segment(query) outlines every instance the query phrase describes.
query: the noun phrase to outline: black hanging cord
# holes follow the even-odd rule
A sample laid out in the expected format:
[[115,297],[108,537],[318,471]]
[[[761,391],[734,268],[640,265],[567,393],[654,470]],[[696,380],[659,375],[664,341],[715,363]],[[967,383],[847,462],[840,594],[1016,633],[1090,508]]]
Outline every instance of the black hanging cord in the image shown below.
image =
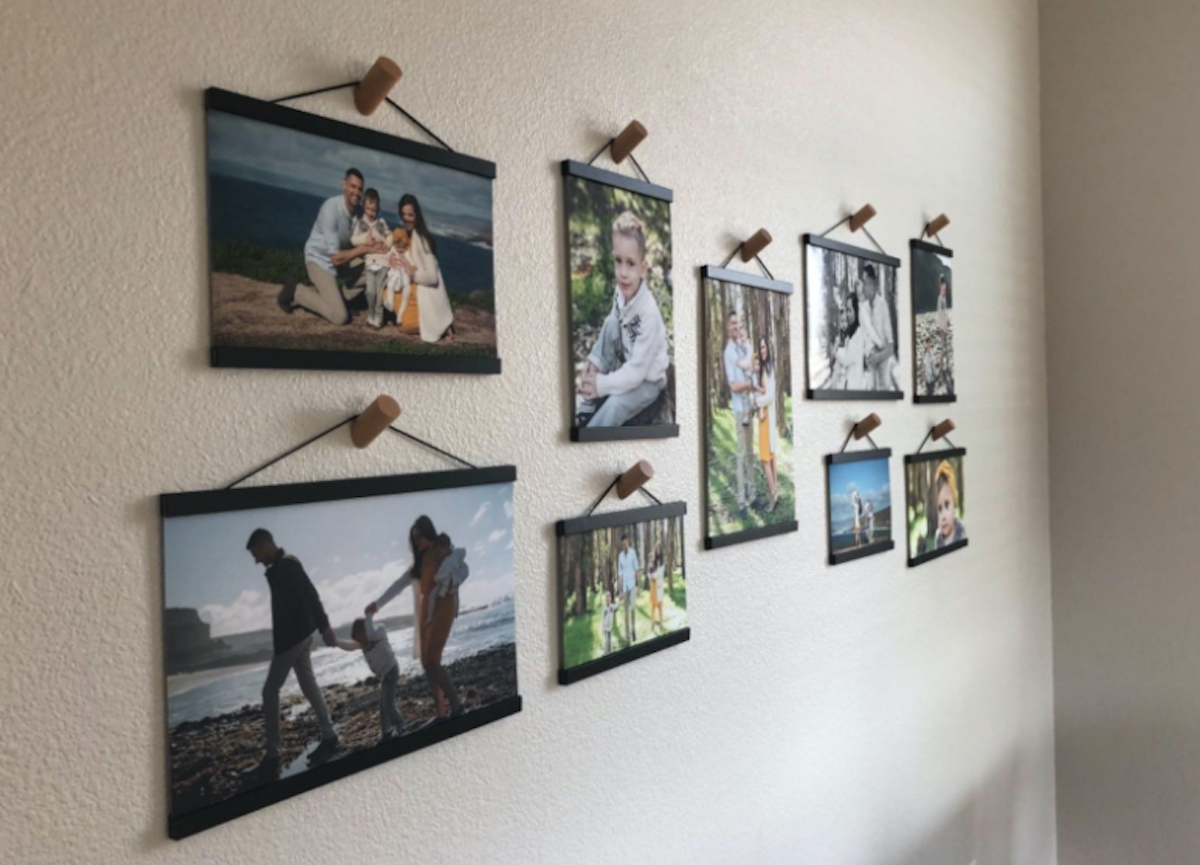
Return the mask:
[[651,183],[650,179],[637,160],[635,156],[631,153],[628,157],[644,181],[648,183]]
[[[448,151],[457,152],[441,138],[391,98],[388,96],[384,99],[394,108],[431,138]],[[346,83],[307,91],[277,98],[269,101],[275,104],[302,98],[357,86],[360,82],[356,80]]]
[[[877,250],[882,254],[887,256],[886,252],[864,225],[861,229],[871,241]],[[850,221],[853,215],[846,217],[818,236],[825,237],[834,230]]]
[[819,235],[823,238],[839,227],[849,222],[852,216],[847,216]]
[[[615,137],[609,139],[588,159],[586,164],[592,165],[595,161],[616,139]],[[631,152],[628,157],[641,177],[647,183],[651,183],[650,179]]]
[[389,429],[412,441],[438,453],[469,468],[474,469],[479,467],[431,443],[401,429],[393,425]]
[[647,496],[656,503],[661,505],[662,501],[652,493],[643,486],[639,489],[643,494]]
[[[852,436],[857,428],[858,424],[855,424],[846,438],[839,452],[840,453],[844,453]],[[865,437],[871,444],[873,448],[878,449],[878,445],[874,441],[868,433]]]
[[[721,264],[721,268],[726,268],[732,260],[744,247],[744,242],[741,242]],[[762,271],[769,279],[774,280],[774,276],[766,266],[759,256],[755,254],[754,259]]]
[[228,485],[225,489],[231,489],[276,463],[288,457],[318,440],[355,420],[359,416],[355,414],[348,417],[333,426],[279,455]]
[[[916,452],[916,453],[920,453],[925,445],[929,440],[932,435],[933,429],[931,428],[922,441]],[[953,448],[957,447],[949,438],[948,436],[943,436],[946,442]]]
[[[591,516],[595,510],[619,482],[621,475],[617,475],[605,490],[585,512],[584,517]],[[639,491],[656,503],[661,505],[663,502],[643,486],[638,489]]]
[[887,255],[886,251],[882,247],[877,241],[866,227],[867,226],[862,226],[862,230],[871,241],[872,243],[881,254]]

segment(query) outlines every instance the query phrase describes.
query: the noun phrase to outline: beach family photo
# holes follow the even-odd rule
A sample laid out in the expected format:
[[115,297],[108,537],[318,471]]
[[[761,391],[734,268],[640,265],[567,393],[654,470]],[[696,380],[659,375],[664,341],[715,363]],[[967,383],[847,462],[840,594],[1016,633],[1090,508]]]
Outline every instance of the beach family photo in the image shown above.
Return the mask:
[[827,466],[829,561],[834,564],[893,549],[890,477],[890,449],[877,449],[873,451],[836,454],[826,458]]
[[[343,760],[369,766],[368,751],[386,759],[404,752],[401,740],[435,730],[448,736],[477,725],[470,716],[519,700],[517,696],[513,561],[512,470],[488,469],[501,482],[439,488],[446,473],[163,496],[164,638],[172,820],[271,786],[295,792],[298,779]],[[260,507],[264,495],[282,502]]]
[[704,367],[706,410],[706,546],[710,548],[797,529],[793,469],[792,385],[790,326],[791,284],[707,266],[701,270],[705,306]]
[[687,628],[687,593],[684,560],[682,502],[586,519],[559,522],[559,557],[561,632],[561,670],[570,671],[675,634]]
[[580,441],[679,434],[675,421],[674,351],[670,209],[671,191],[569,160],[564,166],[571,328],[572,392],[572,437]]
[[493,254],[492,185],[495,172],[491,163],[223,91],[209,90],[206,117],[213,361],[215,365],[485,372],[498,372]]
[[808,395],[814,399],[902,399],[898,331],[897,282],[898,259],[812,235],[805,235],[805,271]]
[[954,360],[952,251],[916,239],[910,242],[911,249],[914,364],[915,402],[951,402],[956,400]]
[[915,565],[968,545],[965,520],[963,465],[966,453],[965,449],[954,449],[922,454],[905,456],[908,564]]

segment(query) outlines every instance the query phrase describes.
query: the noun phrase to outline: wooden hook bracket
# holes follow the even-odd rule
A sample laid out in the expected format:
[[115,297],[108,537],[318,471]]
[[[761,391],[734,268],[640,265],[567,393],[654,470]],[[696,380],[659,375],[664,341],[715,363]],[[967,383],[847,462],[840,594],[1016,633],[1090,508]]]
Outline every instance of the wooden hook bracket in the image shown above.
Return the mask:
[[877,215],[876,209],[868,202],[852,215],[849,220],[849,228],[852,232],[856,232],[862,228],[872,219]]
[[400,416],[401,410],[396,400],[386,395],[380,395],[362,412],[352,421],[350,434],[353,444],[360,449],[365,448],[371,443]]
[[944,212],[926,224],[922,234],[922,238],[929,237],[935,237],[950,224],[950,220]]
[[370,115],[382,104],[401,77],[402,71],[398,64],[389,58],[380,55],[354,89],[354,100],[357,110],[363,115]]
[[654,477],[654,470],[651,464],[645,460],[640,460],[619,476],[616,486],[616,491],[619,498],[624,500],[641,488]]
[[931,436],[934,441],[939,441],[957,428],[951,419],[947,418],[932,428],[931,432]]
[[632,152],[648,135],[646,128],[638,120],[632,120],[612,141],[609,146],[611,159],[618,164],[622,163]]
[[752,235],[741,244],[741,248],[740,257],[743,262],[749,262],[771,243],[773,239],[770,233],[764,228],[760,228]]
[[852,432],[853,438],[857,441],[869,436],[869,434],[881,426],[882,422],[877,413],[871,413],[859,421],[855,424]]

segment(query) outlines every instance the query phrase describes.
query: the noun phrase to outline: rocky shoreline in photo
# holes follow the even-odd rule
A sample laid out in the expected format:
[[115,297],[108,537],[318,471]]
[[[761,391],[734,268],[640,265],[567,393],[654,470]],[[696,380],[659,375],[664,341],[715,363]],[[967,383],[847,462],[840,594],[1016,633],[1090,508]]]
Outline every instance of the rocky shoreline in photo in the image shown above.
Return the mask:
[[[184,814],[232,797],[245,789],[244,773],[262,759],[265,740],[264,721],[260,705],[248,705],[234,712],[181,723],[169,731],[173,815]],[[335,685],[321,688],[341,743],[332,760],[376,746],[380,738],[378,681],[371,675],[351,685]],[[467,713],[517,694],[516,647],[510,644],[492,648],[448,664],[446,669],[458,689]],[[313,711],[301,695],[283,701],[281,711],[281,765],[287,767],[319,736]],[[395,701],[405,722],[405,734],[417,731],[434,719],[433,701],[423,672],[399,680]]]

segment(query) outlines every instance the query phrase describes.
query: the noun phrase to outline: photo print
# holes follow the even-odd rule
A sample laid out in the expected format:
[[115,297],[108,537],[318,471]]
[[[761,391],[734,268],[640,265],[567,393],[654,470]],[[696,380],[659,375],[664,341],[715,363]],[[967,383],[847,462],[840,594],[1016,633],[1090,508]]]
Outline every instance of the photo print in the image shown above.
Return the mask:
[[967,450],[959,448],[905,456],[908,565],[914,566],[966,546],[968,542],[965,518],[963,465]]
[[911,247],[914,368],[914,402],[956,402],[953,327],[953,295],[952,250],[913,239]]
[[557,524],[560,590],[560,684],[569,684],[689,639],[683,517],[687,505],[678,502],[562,521]]
[[804,236],[808,395],[809,399],[903,399],[898,332],[897,275],[900,259],[810,234]]
[[162,497],[164,570],[163,659],[166,675],[169,776],[169,835],[180,838],[519,711],[515,631],[512,500],[515,468],[485,469],[167,495]]
[[675,381],[670,206],[673,196],[671,190],[572,160],[563,162],[570,310],[572,441],[590,441],[678,436],[679,429],[675,421]]
[[890,449],[875,449],[868,451],[834,454],[826,457],[827,469],[829,563],[834,565],[893,549],[890,477]]
[[797,530],[793,459],[794,443],[790,325],[791,284],[723,268],[705,267],[701,271],[705,310],[703,375],[706,405],[706,548],[710,549]]
[[212,364],[218,366],[498,373],[493,247],[493,163],[217,89],[205,91],[211,290]]

